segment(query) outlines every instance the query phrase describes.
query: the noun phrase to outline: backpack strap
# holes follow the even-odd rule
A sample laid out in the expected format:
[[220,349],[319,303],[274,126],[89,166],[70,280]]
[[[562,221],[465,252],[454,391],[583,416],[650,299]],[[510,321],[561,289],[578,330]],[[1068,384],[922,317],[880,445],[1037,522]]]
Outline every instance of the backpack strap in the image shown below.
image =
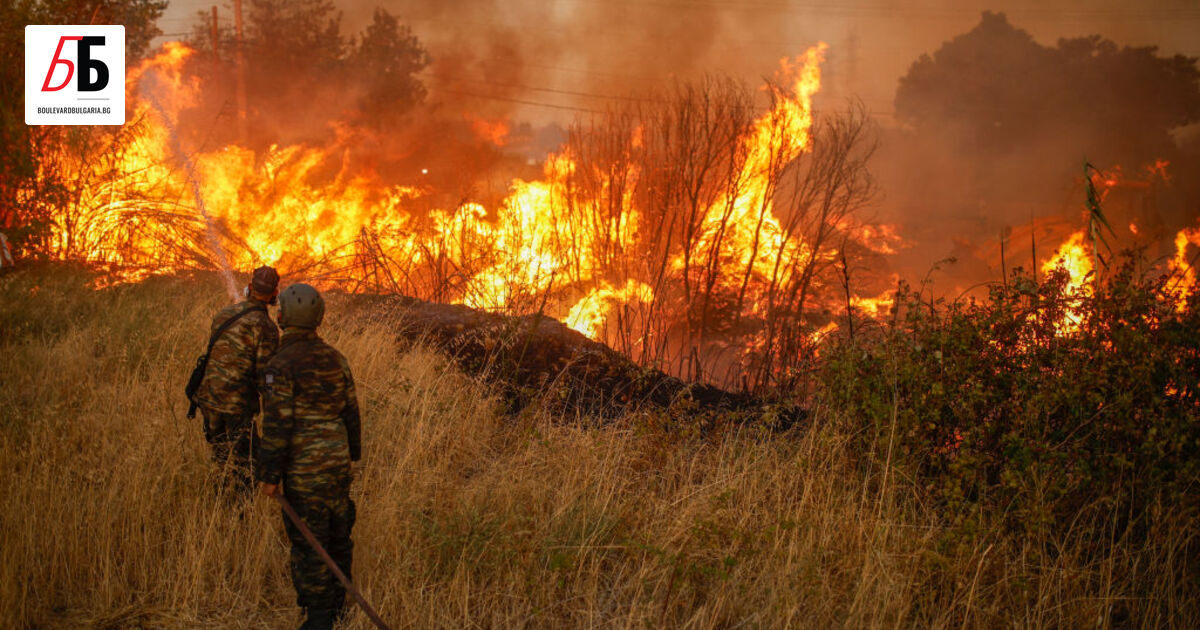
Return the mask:
[[268,312],[264,305],[254,305],[234,315],[220,325],[216,331],[212,334],[206,351],[198,360],[185,391],[190,402],[187,417],[194,418],[198,405],[193,396],[202,382],[207,369],[208,361],[216,342],[225,331],[237,321],[247,314],[254,311]]
[[219,338],[227,329],[244,316],[251,312],[257,311],[266,313],[267,309],[263,306],[256,305],[239,312],[221,324],[211,337],[205,355],[206,359],[210,356],[216,342]]

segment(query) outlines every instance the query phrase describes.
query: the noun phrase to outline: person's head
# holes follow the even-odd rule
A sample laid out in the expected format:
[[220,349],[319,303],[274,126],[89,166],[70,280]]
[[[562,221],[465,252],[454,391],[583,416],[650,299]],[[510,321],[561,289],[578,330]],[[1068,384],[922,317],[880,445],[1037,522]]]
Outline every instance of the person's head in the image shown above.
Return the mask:
[[320,293],[312,286],[302,283],[297,283],[289,286],[280,293],[278,299],[280,307],[277,319],[280,326],[284,328],[301,328],[314,330],[322,323],[324,312],[324,302]]
[[254,270],[251,280],[246,290],[247,297],[251,297],[270,304],[274,304],[278,292],[278,285],[280,278],[275,269],[269,266],[262,266]]

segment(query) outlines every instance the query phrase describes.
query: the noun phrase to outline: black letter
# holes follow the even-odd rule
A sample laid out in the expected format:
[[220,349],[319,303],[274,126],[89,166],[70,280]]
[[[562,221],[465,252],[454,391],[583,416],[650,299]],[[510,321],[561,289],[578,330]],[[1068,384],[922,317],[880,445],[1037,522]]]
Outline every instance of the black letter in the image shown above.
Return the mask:
[[[109,81],[109,70],[106,64],[100,61],[91,59],[89,47],[95,45],[105,45],[105,36],[87,36],[80,39],[78,46],[78,91],[83,92],[100,91],[106,87]],[[92,68],[96,71],[96,81],[90,81]]]

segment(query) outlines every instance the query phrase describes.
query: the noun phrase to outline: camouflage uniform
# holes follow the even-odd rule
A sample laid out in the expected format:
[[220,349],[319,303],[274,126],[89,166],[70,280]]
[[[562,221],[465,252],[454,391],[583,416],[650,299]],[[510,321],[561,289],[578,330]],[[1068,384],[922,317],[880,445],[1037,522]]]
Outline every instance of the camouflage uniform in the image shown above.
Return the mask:
[[249,308],[262,307],[263,311],[252,311],[243,316],[223,332],[213,347],[202,382],[194,397],[203,414],[205,437],[212,447],[212,458],[226,473],[225,481],[236,491],[248,492],[253,489],[252,467],[257,441],[253,420],[259,409],[258,385],[263,370],[279,343],[279,332],[267,313],[265,303],[252,297],[221,309],[213,318],[210,335],[233,316]]
[[[264,373],[263,394],[264,411],[259,478],[263,483],[282,484],[283,494],[347,577],[351,577],[352,551],[351,530],[355,521],[355,505],[350,498],[351,462],[360,458],[360,420],[353,379],[346,359],[309,329],[285,328],[278,353],[270,360]],[[291,572],[299,606],[309,609],[341,610],[345,599],[345,590],[291,521],[283,517],[291,543]]]

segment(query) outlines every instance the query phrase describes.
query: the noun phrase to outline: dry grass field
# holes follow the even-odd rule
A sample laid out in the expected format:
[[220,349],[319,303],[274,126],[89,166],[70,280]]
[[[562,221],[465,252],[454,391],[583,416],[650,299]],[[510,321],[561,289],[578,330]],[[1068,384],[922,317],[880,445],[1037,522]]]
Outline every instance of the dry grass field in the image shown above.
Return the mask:
[[[808,425],[774,437],[748,430],[707,439],[656,430],[652,417],[630,417],[602,428],[532,410],[507,417],[484,385],[464,376],[433,351],[396,346],[391,321],[344,318],[339,296],[331,296],[322,335],[350,359],[364,411],[364,458],[353,492],[359,507],[354,575],[366,596],[394,628],[562,628],[566,627],[799,628],[1185,627],[1198,620],[1175,571],[1163,569],[1186,541],[1167,532],[1150,556],[1115,547],[1098,555],[1073,546],[1068,532],[1058,539],[1029,540],[983,531],[969,541],[953,536],[901,471],[882,463],[866,467],[846,446],[855,423],[835,410],[816,408]],[[94,291],[84,272],[34,267],[0,274],[0,627],[289,628],[300,622],[286,568],[287,544],[278,507],[261,496],[243,510],[213,492],[213,472],[197,421],[188,420],[181,388],[224,293],[212,279],[154,279],[141,284]],[[1121,613],[1133,596],[1145,599],[1145,580],[1161,580],[1161,597],[1132,618]],[[366,629],[370,622],[356,610],[344,627]]]

